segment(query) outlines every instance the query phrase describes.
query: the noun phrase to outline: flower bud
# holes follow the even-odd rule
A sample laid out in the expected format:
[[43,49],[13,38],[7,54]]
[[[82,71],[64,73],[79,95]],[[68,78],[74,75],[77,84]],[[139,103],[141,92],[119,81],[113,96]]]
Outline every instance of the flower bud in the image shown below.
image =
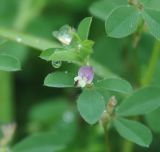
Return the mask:
[[90,66],[83,66],[79,69],[78,73],[78,77],[77,75],[74,79],[76,86],[84,88],[82,87],[85,87],[87,85],[93,84],[92,83],[94,76],[93,68]]

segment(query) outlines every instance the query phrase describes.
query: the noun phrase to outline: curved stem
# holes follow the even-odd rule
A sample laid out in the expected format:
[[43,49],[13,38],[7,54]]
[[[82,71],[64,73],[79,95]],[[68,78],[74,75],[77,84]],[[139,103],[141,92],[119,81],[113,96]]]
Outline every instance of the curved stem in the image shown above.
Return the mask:
[[150,59],[148,68],[144,77],[142,80],[141,86],[146,86],[150,84],[152,80],[156,69],[156,65],[157,65],[160,53],[160,42],[158,41],[156,41],[154,45],[154,46],[151,57]]

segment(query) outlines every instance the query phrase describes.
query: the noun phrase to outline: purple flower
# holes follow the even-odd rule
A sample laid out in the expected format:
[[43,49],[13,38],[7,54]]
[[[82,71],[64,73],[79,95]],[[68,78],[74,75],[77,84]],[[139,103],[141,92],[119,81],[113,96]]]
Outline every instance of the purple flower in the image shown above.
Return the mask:
[[92,83],[94,76],[93,68],[90,66],[83,66],[79,69],[78,74],[78,76],[74,78],[74,80],[78,87],[85,87],[87,85]]

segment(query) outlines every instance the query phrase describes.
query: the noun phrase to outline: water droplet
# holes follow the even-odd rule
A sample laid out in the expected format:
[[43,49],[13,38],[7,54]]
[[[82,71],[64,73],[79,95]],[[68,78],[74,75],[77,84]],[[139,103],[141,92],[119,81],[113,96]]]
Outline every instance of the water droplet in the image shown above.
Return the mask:
[[70,123],[73,122],[74,118],[74,116],[73,112],[69,111],[66,111],[63,115],[63,119],[66,123]]
[[65,74],[69,73],[67,72],[69,71],[65,71]]
[[61,27],[59,31],[55,31],[53,32],[53,36],[57,38],[60,42],[66,45],[70,45],[71,42],[73,37],[73,33],[72,35],[73,30],[70,26],[66,25],[62,27]]
[[23,39],[19,36],[16,36],[16,41],[20,43],[22,40]]
[[62,62],[60,61],[52,61],[51,63],[54,68],[60,68],[62,64]]

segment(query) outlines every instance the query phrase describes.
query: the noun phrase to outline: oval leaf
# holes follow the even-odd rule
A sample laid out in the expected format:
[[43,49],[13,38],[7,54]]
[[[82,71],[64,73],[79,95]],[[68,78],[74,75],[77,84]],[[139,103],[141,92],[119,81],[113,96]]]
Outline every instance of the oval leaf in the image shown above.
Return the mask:
[[82,40],[84,40],[88,39],[88,37],[89,33],[92,20],[92,17],[87,17],[83,19],[80,23],[78,27],[78,34]]
[[136,31],[137,27],[142,19],[140,14],[134,7],[130,6],[122,6],[113,10],[108,17],[107,17],[105,26],[108,36],[118,38],[124,37],[129,35]]
[[87,89],[82,92],[82,93],[79,97],[77,101],[77,103],[78,109],[81,115],[84,119],[84,120],[90,124],[94,124],[95,123],[99,120],[105,108],[105,102],[103,97],[98,91],[91,89]]
[[160,113],[160,108],[156,109],[158,110],[153,111],[153,112],[146,115],[145,114],[145,118],[147,122],[147,123],[152,130],[157,133],[160,133],[160,123],[159,119]]
[[153,35],[153,36],[159,40],[160,40],[160,16],[159,18],[160,11],[151,9],[145,9],[145,11],[143,13],[144,20],[146,21],[148,27],[149,33]]
[[114,120],[113,124],[119,134],[123,137],[141,146],[148,147],[150,144],[152,140],[152,134],[151,132],[147,127],[140,123],[132,120],[128,120],[123,118],[119,118]]
[[117,114],[121,116],[132,116],[136,115],[145,114],[154,110],[159,107],[160,107],[160,88],[154,87],[147,87],[149,88],[145,88],[141,89],[134,93],[121,103],[121,104],[117,109]]
[[144,3],[144,7],[148,8],[152,8],[156,10],[160,10],[160,1],[158,0],[142,0],[144,1],[140,0]]
[[74,76],[72,74],[64,72],[53,72],[55,73],[48,74],[45,79],[44,81],[44,85],[50,87],[62,88],[67,87],[74,87]]
[[17,71],[21,69],[21,66],[19,60],[17,58],[7,55],[1,54],[0,57],[0,70],[5,71]]
[[114,91],[122,93],[126,93],[128,94],[132,92],[133,91],[132,87],[129,82],[126,81],[126,80],[115,78],[108,78],[110,79],[105,79],[97,82],[96,84],[95,82],[95,87],[102,88],[106,89],[110,91]]
[[15,152],[45,152],[43,151],[47,152],[51,152],[55,151],[54,152],[62,150],[66,146],[65,143],[61,142],[61,140],[60,136],[55,134],[56,133],[49,132],[47,133],[41,133],[30,136],[23,140],[19,143],[13,147],[12,151]]
[[107,0],[103,0],[101,1],[97,1],[92,4],[90,8],[90,10],[91,14],[92,14],[97,17],[105,21],[110,12],[116,7],[122,5],[126,5],[127,3],[127,1],[125,0],[117,0],[119,1],[115,0],[111,0],[113,1]]

